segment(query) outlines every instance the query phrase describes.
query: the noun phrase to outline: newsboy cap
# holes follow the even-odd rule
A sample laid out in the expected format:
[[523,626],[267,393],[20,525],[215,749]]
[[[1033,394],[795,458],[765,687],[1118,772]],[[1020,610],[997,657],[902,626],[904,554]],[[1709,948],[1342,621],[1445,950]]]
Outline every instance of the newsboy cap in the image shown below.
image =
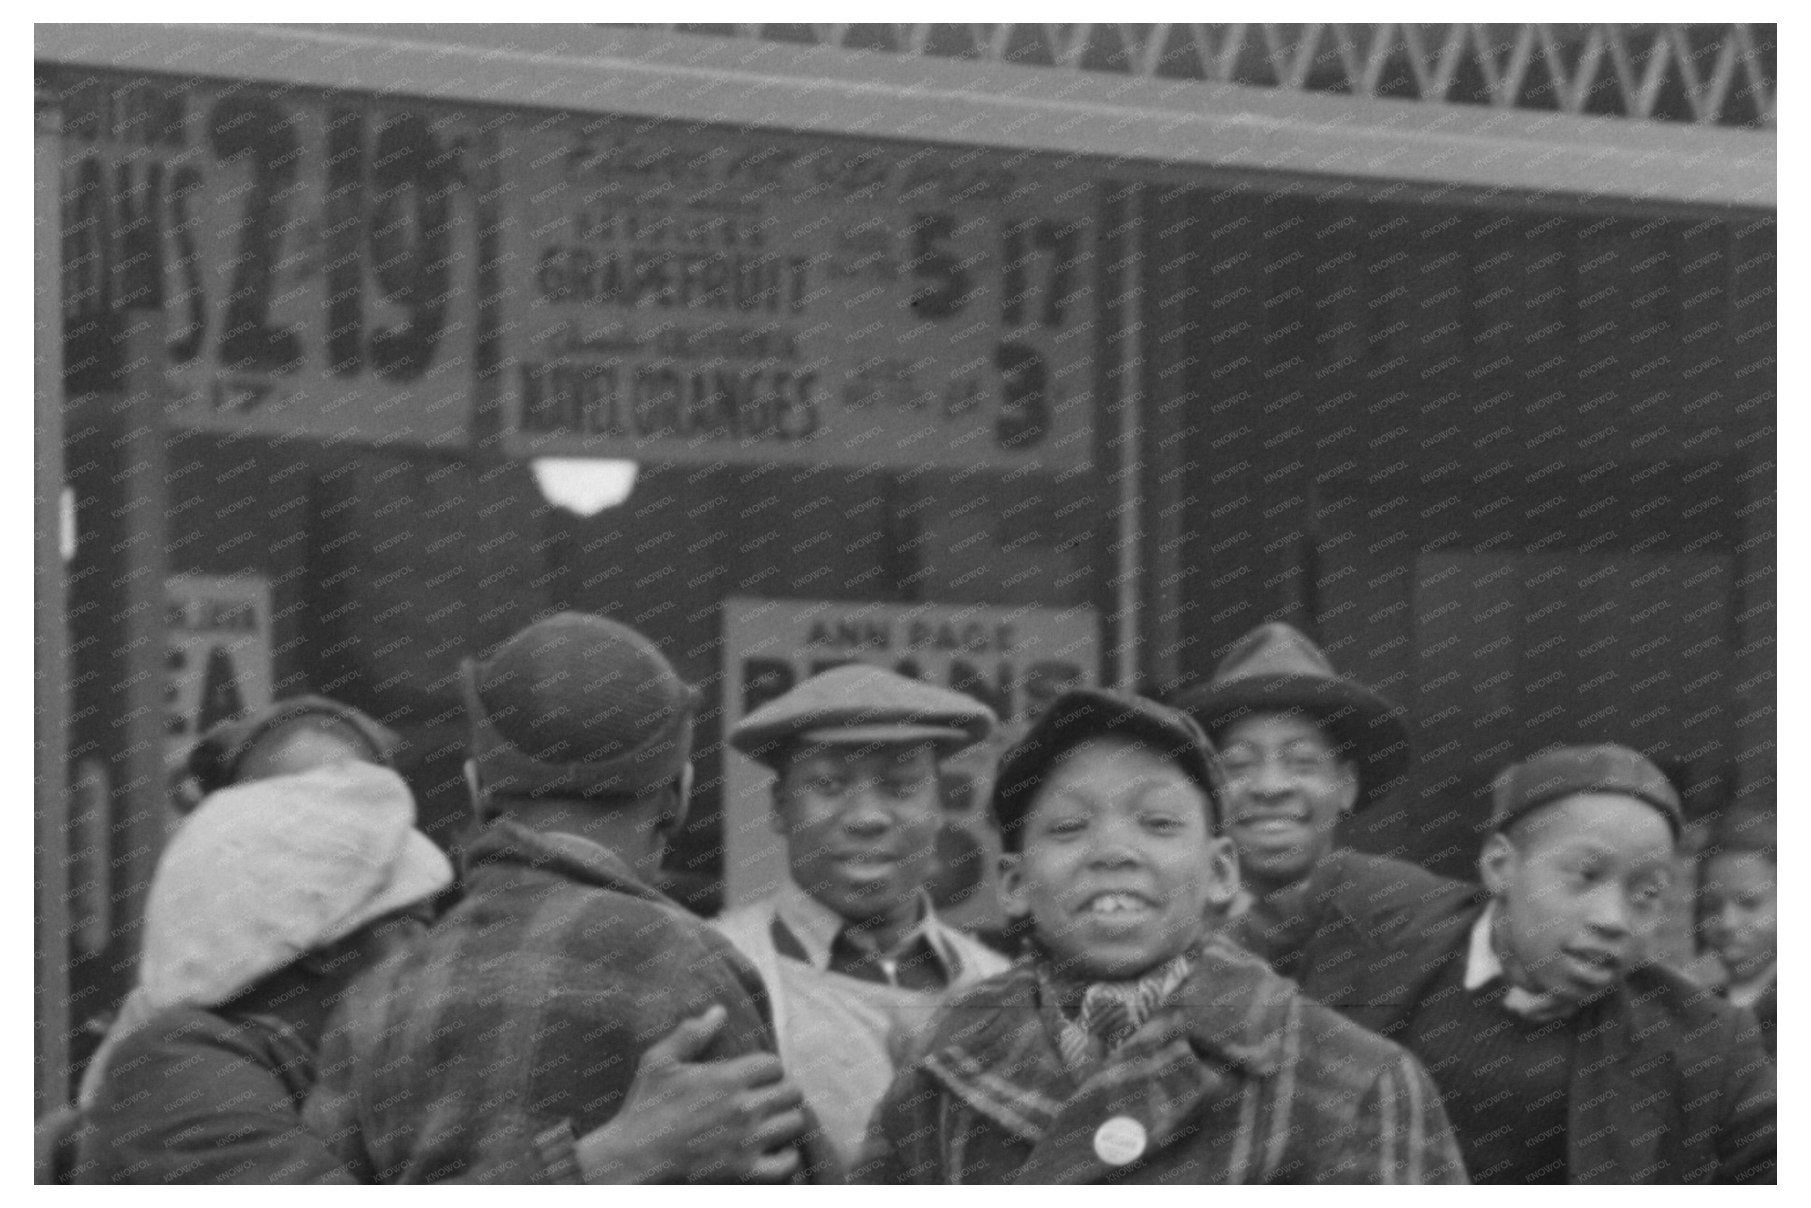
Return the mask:
[[1500,832],[1520,818],[1541,807],[1579,793],[1602,793],[1626,795],[1647,803],[1663,814],[1677,839],[1683,829],[1684,819],[1680,796],[1662,772],[1644,756],[1628,747],[1612,744],[1562,747],[1547,751],[1505,769],[1493,783],[1491,829]]
[[849,664],[817,674],[747,715],[730,730],[729,742],[736,750],[774,769],[783,765],[792,749],[801,744],[867,745],[929,742],[945,757],[987,738],[998,723],[991,708],[966,694],[917,681],[887,669],[865,664]]
[[566,612],[536,622],[505,642],[488,661],[465,662],[464,690],[472,729],[472,753],[484,785],[496,798],[616,798],[645,794],[671,782],[690,758],[693,713],[697,696],[650,640],[627,626],[595,615]]
[[1063,755],[1089,739],[1116,736],[1135,740],[1174,761],[1207,795],[1210,803],[1209,830],[1218,832],[1223,780],[1216,751],[1202,729],[1188,714],[1143,697],[1097,689],[1073,689],[1061,695],[1045,710],[1026,735],[1004,753],[995,779],[991,805],[1006,851],[1019,850],[1019,831],[1044,778]]
[[217,724],[204,733],[189,754],[187,768],[202,793],[210,794],[238,782],[240,764],[258,741],[282,727],[304,719],[317,719],[324,723],[335,723],[357,735],[369,749],[371,763],[390,767],[401,741],[395,733],[356,708],[331,699],[314,695],[292,696]]

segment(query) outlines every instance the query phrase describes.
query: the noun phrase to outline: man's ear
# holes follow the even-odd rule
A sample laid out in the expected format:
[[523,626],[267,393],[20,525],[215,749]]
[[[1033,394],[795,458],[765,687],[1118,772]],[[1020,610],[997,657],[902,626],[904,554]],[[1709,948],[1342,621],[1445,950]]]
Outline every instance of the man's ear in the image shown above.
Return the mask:
[[1236,847],[1230,838],[1222,836],[1211,839],[1205,873],[1207,877],[1206,896],[1208,903],[1216,910],[1225,911],[1239,895],[1240,879]]
[[1030,905],[1022,871],[1022,855],[1018,853],[1004,853],[1000,856],[998,867],[1002,900],[1008,915],[1021,916],[1030,913]]
[[1479,862],[1480,879],[1492,897],[1499,897],[1505,892],[1514,870],[1518,855],[1514,846],[1506,836],[1498,832],[1492,834],[1486,839],[1481,851]]
[[665,840],[679,833],[688,815],[692,791],[695,784],[695,770],[689,759],[670,783],[669,789],[671,796],[669,806],[655,823],[655,829]]

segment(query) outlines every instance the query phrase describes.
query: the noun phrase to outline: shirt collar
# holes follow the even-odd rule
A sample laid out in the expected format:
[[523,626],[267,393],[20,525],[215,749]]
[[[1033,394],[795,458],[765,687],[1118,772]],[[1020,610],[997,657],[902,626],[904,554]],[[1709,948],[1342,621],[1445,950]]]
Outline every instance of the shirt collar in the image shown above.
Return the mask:
[[1471,928],[1463,982],[1464,990],[1474,992],[1505,975],[1504,967],[1491,942],[1491,932],[1496,915],[1496,905],[1493,901],[1481,913]]
[[1492,900],[1473,924],[1470,934],[1463,985],[1468,992],[1475,992],[1500,979],[1506,984],[1502,1006],[1511,1014],[1536,1022],[1542,1022],[1567,1016],[1576,1012],[1580,1004],[1558,996],[1530,991],[1510,982],[1505,968],[1491,938],[1497,914],[1497,904]]
[[1724,987],[1724,993],[1728,1000],[1738,1006],[1753,1007],[1775,982],[1777,966],[1777,961],[1770,964],[1760,973],[1748,979],[1739,981],[1731,977]]
[[[789,877],[778,893],[775,908],[776,915],[798,941],[813,968],[823,970],[829,965],[832,945],[849,923],[840,914],[814,898]],[[948,964],[945,944],[942,940],[942,925],[936,916],[927,895],[920,893],[920,921],[887,955],[902,952],[918,938],[923,937],[939,960]]]

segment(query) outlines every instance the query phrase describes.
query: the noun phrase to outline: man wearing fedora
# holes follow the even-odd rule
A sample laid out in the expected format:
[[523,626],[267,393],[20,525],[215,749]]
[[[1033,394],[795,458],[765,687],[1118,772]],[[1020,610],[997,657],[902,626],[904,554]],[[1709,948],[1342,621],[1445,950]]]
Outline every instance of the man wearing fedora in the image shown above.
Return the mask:
[[1775,1068],[1748,1013],[1646,956],[1663,916],[1684,817],[1677,791],[1648,759],[1625,746],[1595,745],[1552,749],[1504,770],[1493,785],[1491,816],[1479,863],[1484,888],[1461,901],[1433,901],[1405,921],[1395,937],[1396,958],[1359,971],[1347,1016],[1414,1051],[1437,1084],[1474,1183],[1772,1183],[1776,1177]]
[[467,664],[464,688],[472,732],[468,770],[485,827],[466,852],[466,895],[421,945],[360,983],[323,1047],[323,1080],[309,1104],[309,1120],[361,1182],[569,1182],[778,1181],[834,1166],[775,1055],[764,993],[756,973],[718,934],[649,887],[666,837],[683,821],[690,785],[695,695],[651,642],[634,630],[599,617],[566,612],[536,623],[506,642],[488,661]]
[[838,1154],[850,1165],[858,1158],[868,1117],[892,1080],[896,1065],[949,993],[1006,969],[1005,958],[939,921],[925,889],[935,869],[935,841],[943,820],[938,770],[941,760],[986,738],[997,722],[990,708],[964,694],[929,685],[877,667],[852,663],[820,673],[749,714],[729,732],[730,745],[774,772],[771,824],[785,840],[790,876],[775,895],[721,917],[719,927],[758,967],[771,997],[783,1064],[814,1109]]
[[1179,703],[1205,727],[1221,753],[1227,784],[1228,832],[1236,844],[1242,881],[1249,896],[1230,933],[1318,1001],[1342,1009],[1359,970],[1390,953],[1386,938],[1408,913],[1430,900],[1465,892],[1461,885],[1402,860],[1337,847],[1336,830],[1343,817],[1381,802],[1406,773],[1410,759],[1407,724],[1399,711],[1373,690],[1336,672],[1324,653],[1301,632],[1284,623],[1265,623],[1243,637],[1226,654],[1209,683],[1181,695]]

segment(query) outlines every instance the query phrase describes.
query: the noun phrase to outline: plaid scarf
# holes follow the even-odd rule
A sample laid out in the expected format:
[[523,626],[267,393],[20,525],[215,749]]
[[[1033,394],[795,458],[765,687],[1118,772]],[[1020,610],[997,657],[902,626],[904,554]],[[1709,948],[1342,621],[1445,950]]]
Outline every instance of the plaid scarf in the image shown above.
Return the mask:
[[1056,1040],[1065,1063],[1074,1071],[1084,1071],[1097,1064],[1134,1033],[1181,985],[1195,964],[1192,950],[1177,956],[1136,979],[1127,981],[1104,981],[1086,985],[1077,997],[1072,986],[1065,996],[1047,973],[1046,984],[1052,1001],[1077,1003],[1073,1016],[1065,1011]]

